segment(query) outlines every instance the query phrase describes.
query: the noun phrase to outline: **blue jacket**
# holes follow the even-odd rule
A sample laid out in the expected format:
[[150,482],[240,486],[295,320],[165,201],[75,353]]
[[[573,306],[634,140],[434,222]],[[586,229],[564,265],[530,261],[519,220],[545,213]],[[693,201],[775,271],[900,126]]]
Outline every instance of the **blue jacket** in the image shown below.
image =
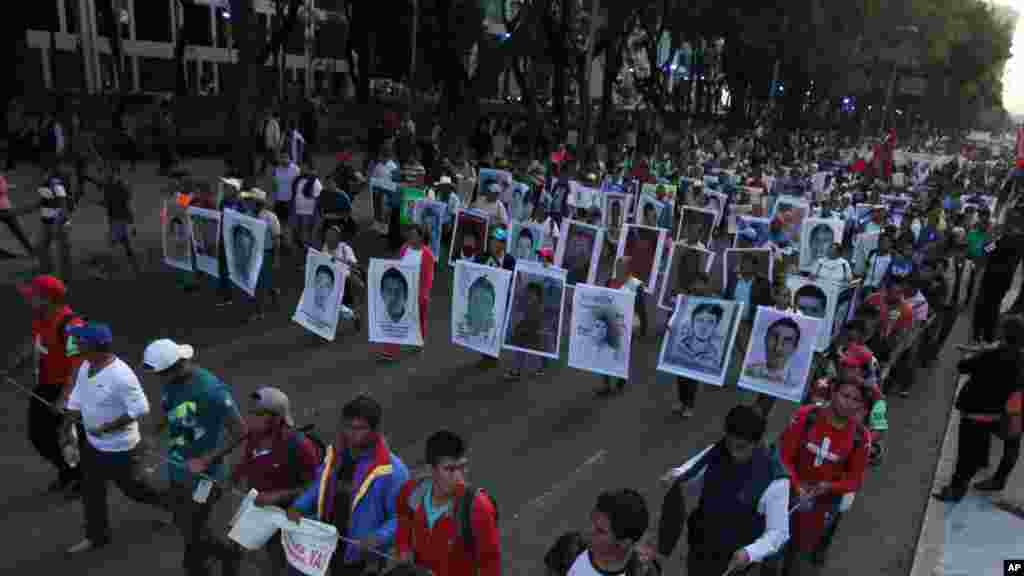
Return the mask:
[[[388,449],[383,439],[379,439],[374,449],[364,454],[360,460],[369,460],[364,474],[359,478],[352,478],[355,483],[351,512],[348,527],[339,527],[339,532],[347,538],[358,540],[374,535],[378,544],[376,550],[386,553],[393,545],[397,527],[396,504],[401,487],[409,478],[408,470],[402,461]],[[336,497],[337,474],[343,464],[351,462],[348,450],[336,455],[333,445],[328,450],[323,464],[318,468],[314,481],[291,506],[307,516],[313,516],[321,522],[333,523]],[[339,545],[339,553],[345,549],[345,563],[353,562],[359,559],[359,554],[354,547]]]

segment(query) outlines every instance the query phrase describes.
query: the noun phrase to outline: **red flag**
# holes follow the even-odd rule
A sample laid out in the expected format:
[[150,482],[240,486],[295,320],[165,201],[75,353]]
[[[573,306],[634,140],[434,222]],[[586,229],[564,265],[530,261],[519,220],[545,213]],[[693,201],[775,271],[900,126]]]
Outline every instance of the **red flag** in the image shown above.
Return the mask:
[[1024,168],[1024,125],[1018,126],[1016,142],[1016,166],[1020,168]]

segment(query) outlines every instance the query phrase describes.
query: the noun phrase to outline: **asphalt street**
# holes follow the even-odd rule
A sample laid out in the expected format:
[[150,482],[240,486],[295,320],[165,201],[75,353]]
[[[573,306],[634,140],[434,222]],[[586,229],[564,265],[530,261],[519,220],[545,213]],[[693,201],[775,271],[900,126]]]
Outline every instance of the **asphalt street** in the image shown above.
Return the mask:
[[[665,492],[657,477],[720,437],[724,415],[731,406],[750,397],[731,388],[701,387],[696,415],[686,422],[669,413],[676,390],[654,371],[661,330],[634,341],[630,382],[624,396],[597,400],[591,393],[601,377],[564,366],[567,346],[563,338],[563,359],[542,378],[512,384],[504,382],[499,368],[484,372],[473,366],[480,356],[449,343],[450,272],[436,274],[426,349],[389,367],[376,364],[365,334],[347,330],[335,343],[323,343],[289,320],[301,290],[298,259],[284,263],[282,307],[257,323],[246,323],[244,304],[216,310],[213,288],[207,285],[198,295],[185,295],[175,284],[174,277],[153,258],[142,278],[75,281],[71,299],[76,310],[114,327],[116,349],[125,360],[137,366],[146,342],[166,336],[197,346],[197,361],[231,383],[239,400],[261,386],[278,386],[290,395],[299,424],[314,423],[324,438],[333,439],[342,405],[358,391],[371,391],[385,406],[384,426],[390,444],[409,465],[421,467],[424,437],[442,425],[461,432],[470,440],[471,481],[488,489],[498,502],[507,575],[538,574],[545,549],[564,531],[587,528],[589,512],[600,490],[628,486],[643,492],[655,513]],[[181,574],[181,541],[173,530],[154,525],[160,515],[111,491],[114,544],[94,554],[68,559],[62,551],[82,538],[81,505],[40,494],[53,475],[31,449],[25,437],[25,398],[14,389],[0,389],[7,401],[0,472],[7,479],[0,507],[7,545],[0,569],[31,573],[73,570],[83,574]],[[826,574],[907,575],[952,399],[956,355],[947,350],[930,370],[919,372],[910,399],[892,398],[887,460],[873,471],[840,528]],[[28,313],[10,284],[25,271],[10,263],[0,265],[0,314],[4,349],[28,333]],[[145,164],[134,178],[140,191],[140,242],[156,254],[158,237],[155,193],[163,184]],[[102,215],[76,217],[76,232],[83,239],[78,253],[102,248]],[[355,245],[360,259],[387,256],[383,241],[368,232]],[[777,436],[795,406],[780,404],[771,421],[769,435]],[[222,527],[240,499],[229,496],[218,506],[217,525]],[[966,322],[961,322],[950,339],[951,344],[966,339]],[[155,404],[160,395],[154,382],[144,378],[147,394]],[[668,573],[682,573],[679,548]],[[249,573],[255,574],[262,555],[254,554]],[[4,236],[0,248],[12,245]]]

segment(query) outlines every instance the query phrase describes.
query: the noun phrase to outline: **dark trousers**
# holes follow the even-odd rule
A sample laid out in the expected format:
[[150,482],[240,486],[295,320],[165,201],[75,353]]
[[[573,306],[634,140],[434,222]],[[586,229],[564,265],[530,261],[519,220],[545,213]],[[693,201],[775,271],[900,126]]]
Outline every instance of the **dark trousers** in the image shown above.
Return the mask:
[[972,336],[988,342],[995,340],[996,331],[1001,303],[1012,282],[1012,277],[1004,281],[994,281],[986,279],[983,275],[974,312]]
[[107,543],[110,539],[109,512],[107,497],[108,482],[113,482],[127,496],[137,502],[163,509],[168,509],[161,494],[144,480],[141,473],[141,456],[138,449],[122,452],[103,452],[95,449],[87,439],[83,444],[82,457],[82,490],[86,527],[86,537],[94,543]]
[[676,381],[679,401],[685,408],[694,409],[695,407],[698,383],[694,380],[683,377],[677,377]]
[[[42,227],[40,240],[37,249],[41,273],[46,274],[56,273],[65,283],[70,283],[72,266],[70,240],[68,230],[64,224],[64,219],[59,218],[51,220],[41,219]],[[52,253],[55,244],[59,260],[59,272],[54,270],[53,253]]]
[[935,321],[938,326],[936,334],[933,343],[931,358],[937,358],[956,323],[959,317],[960,311],[955,305],[942,307]]
[[207,562],[208,558],[215,558],[221,562],[222,576],[238,576],[242,557],[241,551],[236,545],[216,535],[210,530],[209,523],[213,506],[222,493],[215,486],[204,504],[194,502],[192,483],[181,483],[173,482],[168,495],[168,502],[173,512],[175,524],[184,539],[184,566],[186,576],[209,576],[210,572]]
[[[65,483],[75,480],[80,477],[79,469],[70,467],[64,459],[60,443],[60,429],[62,425],[62,417],[55,413],[50,407],[33,397],[29,402],[27,423],[29,440],[39,455],[58,470],[60,482]],[[34,389],[35,394],[51,403],[55,403],[61,395],[61,386],[50,384],[39,384]]]
[[223,242],[218,242],[218,261],[219,277],[217,280],[217,289],[218,297],[223,301],[231,301],[233,297],[232,285],[227,267],[225,248]]
[[[962,416],[959,423],[957,456],[951,486],[955,492],[965,493],[974,477],[986,464],[991,448],[991,439],[993,435],[1001,436],[1001,422],[981,422]],[[1019,457],[1020,452],[1021,438],[1019,437],[1004,440],[1003,454],[994,477],[997,483],[1005,485]]]
[[35,255],[36,250],[31,241],[22,227],[18,218],[8,210],[0,210],[0,222],[6,225],[11,232],[29,255]]

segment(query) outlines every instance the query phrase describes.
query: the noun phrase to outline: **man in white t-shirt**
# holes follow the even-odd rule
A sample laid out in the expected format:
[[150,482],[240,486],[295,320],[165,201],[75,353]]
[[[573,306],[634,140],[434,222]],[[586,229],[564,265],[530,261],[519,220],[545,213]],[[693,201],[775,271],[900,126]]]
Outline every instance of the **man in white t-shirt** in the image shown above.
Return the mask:
[[655,571],[650,561],[654,551],[640,543],[650,523],[650,515],[643,496],[630,488],[601,493],[590,516],[592,527],[590,545],[574,560],[566,576],[620,576],[628,574],[658,574],[660,570]]
[[841,255],[842,245],[836,241],[832,245],[827,256],[819,259],[814,265],[814,274],[816,278],[830,281],[841,284],[848,284],[852,279],[852,269],[850,263]]
[[84,429],[86,440],[82,451],[83,483],[83,505],[86,527],[86,538],[69,549],[69,555],[105,546],[111,539],[107,501],[107,482],[113,482],[132,500],[167,510],[166,506],[159,492],[141,478],[140,434],[138,420],[149,413],[150,407],[139,380],[130,366],[111,353],[112,335],[109,326],[98,322],[68,329],[84,360],[77,372],[67,406],[68,425],[78,420]]
[[293,184],[293,206],[295,218],[294,224],[296,246],[312,246],[313,234],[316,219],[315,215],[319,198],[323,189],[322,183],[310,164],[303,164],[301,173],[295,180]]

